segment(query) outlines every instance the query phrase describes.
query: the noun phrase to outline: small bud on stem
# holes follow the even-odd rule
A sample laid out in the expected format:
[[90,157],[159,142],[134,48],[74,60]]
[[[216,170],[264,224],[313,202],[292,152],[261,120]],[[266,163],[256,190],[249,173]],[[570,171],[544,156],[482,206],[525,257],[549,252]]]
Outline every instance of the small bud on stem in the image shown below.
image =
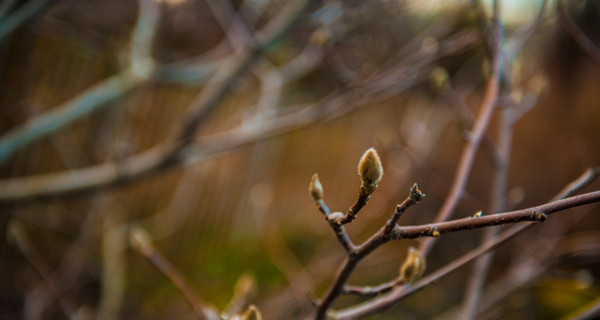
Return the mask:
[[425,270],[426,265],[425,260],[421,253],[414,247],[410,247],[408,251],[408,255],[400,268],[400,275],[404,283],[410,283],[416,280],[422,276]]
[[321,201],[323,198],[323,188],[319,180],[318,175],[316,172],[311,178],[311,180],[309,186],[309,192],[314,201],[317,202]]
[[376,187],[381,180],[383,173],[383,168],[379,156],[374,148],[370,148],[363,154],[359,162],[358,168],[358,172],[361,178],[362,182],[361,193],[366,193],[367,195],[373,193]]

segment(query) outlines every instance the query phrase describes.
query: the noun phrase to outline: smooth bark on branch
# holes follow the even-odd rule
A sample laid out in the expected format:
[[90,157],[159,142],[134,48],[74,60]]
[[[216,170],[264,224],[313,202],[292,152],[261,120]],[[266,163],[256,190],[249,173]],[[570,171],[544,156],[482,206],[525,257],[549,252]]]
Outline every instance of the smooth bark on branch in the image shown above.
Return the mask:
[[397,226],[393,231],[391,235],[393,239],[406,239],[433,236],[431,232],[436,231],[440,234],[459,231],[513,223],[524,221],[541,221],[545,220],[544,215],[549,215],[553,213],[575,207],[600,201],[600,191],[596,191],[552,202],[534,207],[503,213],[488,215],[476,218],[470,217],[444,222],[415,226]]

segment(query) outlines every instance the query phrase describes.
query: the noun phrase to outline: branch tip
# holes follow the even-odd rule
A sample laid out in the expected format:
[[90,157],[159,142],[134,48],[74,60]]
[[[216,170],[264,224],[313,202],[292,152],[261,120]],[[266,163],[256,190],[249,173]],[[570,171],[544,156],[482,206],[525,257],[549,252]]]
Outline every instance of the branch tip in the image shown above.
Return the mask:
[[418,202],[423,199],[423,198],[427,195],[423,193],[422,192],[418,187],[417,183],[414,183],[412,187],[410,189],[410,194],[409,196],[411,201]]

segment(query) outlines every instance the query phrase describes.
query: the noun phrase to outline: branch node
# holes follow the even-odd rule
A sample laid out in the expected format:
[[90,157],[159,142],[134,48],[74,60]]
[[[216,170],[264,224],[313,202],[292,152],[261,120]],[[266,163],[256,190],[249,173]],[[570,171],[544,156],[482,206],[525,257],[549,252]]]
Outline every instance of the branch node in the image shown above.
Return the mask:
[[479,210],[470,217],[472,218],[478,218],[482,216],[482,210]]
[[341,226],[342,224],[342,219],[346,218],[345,217],[345,215],[341,212],[337,211],[332,213],[328,216],[326,218],[330,223],[335,225],[337,226]]
[[437,227],[432,226],[432,227],[429,228],[428,233],[429,236],[436,237],[436,238],[440,236],[440,233]]
[[533,221],[535,221],[544,222],[548,217],[545,213],[534,210],[532,210],[531,219]]

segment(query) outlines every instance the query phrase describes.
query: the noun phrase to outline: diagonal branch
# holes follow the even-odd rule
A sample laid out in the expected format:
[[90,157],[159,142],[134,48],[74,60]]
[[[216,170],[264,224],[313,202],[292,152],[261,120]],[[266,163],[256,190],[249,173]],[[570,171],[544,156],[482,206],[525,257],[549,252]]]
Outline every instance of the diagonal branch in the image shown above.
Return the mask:
[[[256,123],[249,123],[231,130],[203,137],[199,144],[192,144],[172,155],[172,146],[161,145],[123,160],[110,162],[75,170],[10,179],[0,180],[0,202],[23,201],[38,197],[52,197],[99,189],[130,182],[137,179],[159,173],[180,164],[185,164],[228,152],[257,141],[281,135],[311,125],[318,121],[327,121],[341,116],[360,106],[378,102],[425,80],[423,76],[418,77],[419,68],[424,68],[432,60],[461,51],[473,44],[476,40],[472,33],[458,33],[441,43],[437,56],[425,57],[410,67],[402,60],[385,72],[364,80],[359,86],[326,98],[321,101],[307,105],[286,107],[289,111],[273,118],[261,120],[260,124]],[[163,161],[170,157],[170,161]],[[426,74],[427,69],[421,73]]]
[[[15,11],[5,17],[0,15],[0,43],[20,26],[25,23],[45,9],[57,0],[32,0],[27,2]],[[9,7],[15,2],[13,1],[6,1],[6,6],[1,9],[10,9]]]
[[[121,97],[151,79],[154,73],[154,62],[151,57],[151,42],[156,31],[160,12],[158,3],[153,0],[141,0],[140,5],[140,13],[131,39],[130,50],[131,61],[129,66],[118,73],[102,81],[61,105],[50,110],[3,134],[0,138],[0,164],[5,162],[19,150],[40,139],[61,130],[71,123],[84,117],[106,106],[111,102]],[[39,1],[31,1],[35,3]]]
[[174,266],[159,252],[155,248],[149,235],[141,227],[131,226],[130,237],[131,246],[145,257],[161,272],[168,278],[183,295],[194,311],[197,318],[210,320],[215,318],[210,307],[205,304],[196,290],[188,282],[183,274]]
[[[462,153],[457,171],[450,192],[446,198],[443,205],[434,221],[439,222],[447,220],[451,215],[455,209],[464,192],[467,181],[471,171],[478,147],[482,140],[486,130],[490,122],[494,111],[499,90],[502,63],[503,59],[502,54],[502,41],[500,24],[496,22],[494,32],[494,38],[492,68],[492,72],[489,80],[487,86],[480,110],[471,133],[469,140]],[[433,239],[427,239],[421,243],[419,250],[425,257],[432,248],[434,243]]]
[[568,12],[562,0],[556,2],[559,15],[559,21],[561,26],[573,39],[580,47],[592,60],[597,66],[600,66],[600,48],[595,44],[592,41],[578,25],[573,21]]

